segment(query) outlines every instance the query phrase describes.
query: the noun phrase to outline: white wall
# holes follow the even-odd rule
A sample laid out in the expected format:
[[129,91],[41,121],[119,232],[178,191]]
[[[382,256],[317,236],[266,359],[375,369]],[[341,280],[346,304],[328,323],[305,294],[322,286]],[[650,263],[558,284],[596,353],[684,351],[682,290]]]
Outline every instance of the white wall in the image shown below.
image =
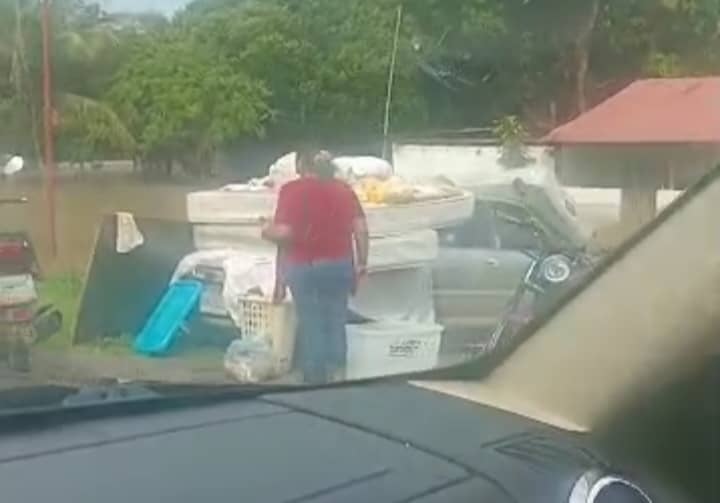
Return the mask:
[[[460,185],[475,183],[485,175],[490,175],[506,170],[498,162],[501,152],[500,146],[491,145],[442,145],[396,144],[393,148],[393,163],[396,174],[405,178],[414,179],[444,175]],[[579,220],[591,229],[602,228],[619,222],[621,192],[619,188],[594,188],[569,186],[565,188],[575,202]],[[528,155],[537,165],[555,167],[555,159],[551,148],[540,146],[530,146],[527,151]],[[658,194],[658,208],[663,209],[679,195],[681,191],[662,190]]]
[[[564,187],[576,203],[579,220],[593,228],[603,227],[617,223],[620,219],[620,209],[621,193],[620,189],[593,188],[579,187]],[[683,191],[660,190],[657,194],[657,206],[660,211],[666,207],[680,195]]]
[[[500,146],[484,145],[439,145],[395,144],[393,148],[393,164],[396,174],[406,179],[419,179],[440,176],[445,176],[461,185],[465,183],[477,183],[478,178],[484,174],[490,174],[505,171],[504,167],[498,163],[502,152]],[[545,147],[532,146],[527,149],[528,156],[536,163],[548,166],[555,166],[549,150]]]

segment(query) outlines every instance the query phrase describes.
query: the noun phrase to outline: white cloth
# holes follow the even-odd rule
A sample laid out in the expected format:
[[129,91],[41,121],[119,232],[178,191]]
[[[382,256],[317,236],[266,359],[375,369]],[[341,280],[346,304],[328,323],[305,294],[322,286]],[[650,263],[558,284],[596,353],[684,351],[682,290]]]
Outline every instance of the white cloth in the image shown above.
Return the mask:
[[[275,283],[275,255],[274,250],[268,250],[264,253],[260,250],[219,249],[196,252],[185,257],[180,261],[170,281],[176,281],[187,275],[193,275],[198,267],[217,269],[223,272],[224,279],[221,290],[222,302],[224,308],[236,324],[240,326],[242,313],[239,302],[241,298],[253,294],[268,299],[272,296]],[[205,306],[207,314],[220,314],[221,308],[218,304],[218,299],[212,297],[217,295],[217,291],[207,291],[205,300],[201,303],[201,309]]]
[[128,253],[140,246],[144,244],[144,237],[137,226],[134,217],[131,213],[123,212],[116,213],[117,222],[116,251],[122,254]]

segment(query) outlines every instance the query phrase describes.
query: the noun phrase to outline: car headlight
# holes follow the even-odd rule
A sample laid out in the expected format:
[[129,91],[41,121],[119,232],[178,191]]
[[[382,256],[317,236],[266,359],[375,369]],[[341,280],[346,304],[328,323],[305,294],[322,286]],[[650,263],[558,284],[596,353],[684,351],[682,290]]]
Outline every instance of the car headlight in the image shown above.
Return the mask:
[[592,471],[585,474],[578,479],[573,488],[569,498],[568,503],[653,503],[651,498],[641,489],[635,484],[619,476],[605,475],[600,475],[597,471]]
[[541,276],[547,281],[551,283],[561,283],[567,281],[571,274],[571,265],[569,259],[562,255],[552,255],[544,260],[541,265]]

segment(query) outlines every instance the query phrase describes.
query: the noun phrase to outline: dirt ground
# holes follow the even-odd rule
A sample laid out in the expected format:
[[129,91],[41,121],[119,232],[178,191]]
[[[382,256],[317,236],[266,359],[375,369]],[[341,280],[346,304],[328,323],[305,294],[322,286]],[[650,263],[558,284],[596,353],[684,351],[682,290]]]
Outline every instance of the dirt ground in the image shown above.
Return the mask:
[[173,383],[223,384],[232,382],[224,373],[222,365],[222,355],[218,354],[215,359],[206,354],[201,357],[174,357],[159,359],[142,358],[130,355],[109,355],[83,348],[75,350],[63,351],[34,348],[32,354],[32,371],[28,374],[19,374],[4,367],[0,369],[0,389],[48,383],[74,385],[89,384],[107,379],[159,381]]

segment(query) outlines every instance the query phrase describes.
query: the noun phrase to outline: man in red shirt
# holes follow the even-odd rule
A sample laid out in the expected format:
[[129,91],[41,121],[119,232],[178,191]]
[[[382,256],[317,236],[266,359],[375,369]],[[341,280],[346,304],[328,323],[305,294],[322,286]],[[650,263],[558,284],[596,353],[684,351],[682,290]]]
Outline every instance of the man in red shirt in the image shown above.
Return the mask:
[[297,317],[297,343],[300,365],[306,381],[313,383],[324,382],[344,369],[346,358],[346,325],[349,297],[366,270],[369,242],[365,215],[353,190],[345,183],[335,178],[335,167],[328,153],[309,150],[297,153],[296,164],[300,178],[285,185],[280,189],[274,221],[263,228],[263,237],[278,244],[278,264],[274,298],[276,302],[284,301],[286,285],[291,289]]

